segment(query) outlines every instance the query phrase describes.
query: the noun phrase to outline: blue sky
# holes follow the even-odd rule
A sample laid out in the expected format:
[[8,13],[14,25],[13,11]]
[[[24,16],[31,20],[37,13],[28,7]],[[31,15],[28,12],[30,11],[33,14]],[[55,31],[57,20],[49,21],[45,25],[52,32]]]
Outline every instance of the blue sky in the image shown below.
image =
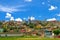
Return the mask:
[[0,0],[0,20],[14,20],[19,21],[20,19],[20,21],[24,20],[28,20],[30,18],[32,20],[45,20],[49,21],[56,20],[60,20],[60,0]]

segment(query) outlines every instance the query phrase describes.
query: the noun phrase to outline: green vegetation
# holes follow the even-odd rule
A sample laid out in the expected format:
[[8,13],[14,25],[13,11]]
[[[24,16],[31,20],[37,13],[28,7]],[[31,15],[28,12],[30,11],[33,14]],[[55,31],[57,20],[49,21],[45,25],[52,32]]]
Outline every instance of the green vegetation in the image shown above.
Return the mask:
[[0,37],[0,40],[60,40],[60,39],[56,38],[37,38],[35,37],[36,38],[30,37],[32,38],[28,37],[30,38],[22,37],[23,38],[19,37]]
[[56,35],[59,35],[60,34],[60,30],[58,29],[57,29],[52,32]]

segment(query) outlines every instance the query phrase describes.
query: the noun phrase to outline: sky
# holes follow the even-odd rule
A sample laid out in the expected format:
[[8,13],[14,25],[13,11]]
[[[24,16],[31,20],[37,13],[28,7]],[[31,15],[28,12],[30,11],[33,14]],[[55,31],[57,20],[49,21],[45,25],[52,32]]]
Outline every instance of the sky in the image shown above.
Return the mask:
[[49,21],[56,20],[60,20],[60,0],[0,0],[0,20],[10,20],[19,21],[31,19],[32,20],[44,20]]

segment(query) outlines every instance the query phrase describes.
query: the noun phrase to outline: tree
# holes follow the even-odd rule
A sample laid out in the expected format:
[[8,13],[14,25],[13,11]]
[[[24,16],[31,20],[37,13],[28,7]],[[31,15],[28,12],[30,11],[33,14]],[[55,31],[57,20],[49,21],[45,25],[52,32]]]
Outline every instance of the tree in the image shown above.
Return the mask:
[[4,23],[0,22],[0,26],[1,25]]
[[59,29],[57,29],[52,32],[56,35],[59,35],[60,31]]
[[7,29],[5,28],[3,28],[3,32],[7,32]]
[[36,26],[32,23],[30,23],[28,24],[30,28],[34,28]]

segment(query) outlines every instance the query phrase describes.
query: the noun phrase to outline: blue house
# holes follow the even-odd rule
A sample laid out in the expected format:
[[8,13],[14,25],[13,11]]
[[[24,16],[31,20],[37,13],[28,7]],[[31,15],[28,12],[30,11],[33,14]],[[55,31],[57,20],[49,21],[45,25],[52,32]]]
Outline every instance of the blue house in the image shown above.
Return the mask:
[[45,37],[52,37],[52,31],[46,30],[44,31]]

